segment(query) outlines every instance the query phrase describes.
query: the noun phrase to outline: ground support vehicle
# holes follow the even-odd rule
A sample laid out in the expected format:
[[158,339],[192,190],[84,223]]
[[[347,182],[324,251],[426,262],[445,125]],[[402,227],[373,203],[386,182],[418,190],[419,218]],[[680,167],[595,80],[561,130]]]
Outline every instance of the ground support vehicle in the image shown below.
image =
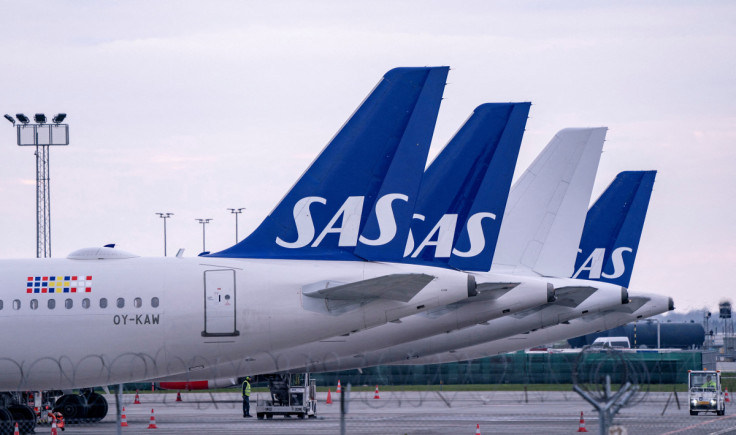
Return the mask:
[[303,417],[316,418],[316,381],[310,379],[309,373],[299,374],[276,374],[263,376],[268,380],[269,388],[269,398],[265,400],[258,398],[256,408],[256,414],[259,420],[264,418],[271,419],[275,415],[281,415],[287,418],[293,416],[303,419]]
[[690,370],[688,378],[688,398],[690,415],[697,415],[701,412],[713,412],[717,415],[725,415],[725,400],[721,384],[721,375],[720,371],[712,370],[710,371],[706,370],[698,371]]

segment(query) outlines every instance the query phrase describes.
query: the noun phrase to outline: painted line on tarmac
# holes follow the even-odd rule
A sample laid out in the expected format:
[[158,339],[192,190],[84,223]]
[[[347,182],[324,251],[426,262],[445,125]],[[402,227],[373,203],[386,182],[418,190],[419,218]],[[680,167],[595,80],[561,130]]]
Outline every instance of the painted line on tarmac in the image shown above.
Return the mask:
[[[722,420],[729,419],[736,417],[736,414],[731,416],[726,416],[706,421],[696,424],[677,430],[664,433],[661,435],[669,435],[681,432],[699,427],[705,425],[714,423]],[[733,429],[728,429],[731,430]],[[717,432],[720,433],[722,432]]]

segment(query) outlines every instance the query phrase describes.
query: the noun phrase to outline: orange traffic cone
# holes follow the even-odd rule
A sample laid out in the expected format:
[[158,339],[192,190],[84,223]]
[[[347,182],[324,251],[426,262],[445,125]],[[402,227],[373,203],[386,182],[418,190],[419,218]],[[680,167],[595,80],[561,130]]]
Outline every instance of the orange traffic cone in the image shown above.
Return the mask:
[[480,429],[479,428],[479,424],[477,424],[476,427],[476,435],[481,435]]
[[146,428],[149,429],[157,429],[157,427],[154,414],[154,409],[152,409],[151,412],[150,422],[148,427]]
[[20,435],[19,430],[18,424],[16,421],[14,430],[13,435]]
[[328,387],[328,392],[325,404],[332,404],[333,402],[331,398],[331,393],[329,388]]
[[377,385],[376,385],[374,397],[374,399],[380,399],[379,394],[379,390]]
[[134,404],[141,404],[139,397],[139,392],[140,391],[136,390],[135,401],[134,399]]
[[128,427],[127,418],[125,413],[125,409],[123,406],[122,410],[121,419],[121,427]]
[[179,390],[177,393],[176,402],[182,402],[182,400],[181,395]]
[[725,401],[726,403],[730,402],[729,396],[728,394],[728,390],[729,389],[725,388]]
[[585,424],[583,416],[583,412],[581,411],[579,426],[579,428],[577,432],[588,432],[586,428],[585,429]]
[[57,427],[55,418],[52,423],[51,430],[51,435],[58,435]]
[[341,385],[340,380],[338,380],[337,385],[336,393],[341,393]]

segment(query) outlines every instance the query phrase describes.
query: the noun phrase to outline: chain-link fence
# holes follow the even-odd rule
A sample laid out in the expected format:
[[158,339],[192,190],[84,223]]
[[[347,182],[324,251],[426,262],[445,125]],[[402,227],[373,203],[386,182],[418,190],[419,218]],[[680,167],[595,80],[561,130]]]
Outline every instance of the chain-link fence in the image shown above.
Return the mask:
[[[13,434],[14,422],[19,422],[19,432],[50,433],[52,424],[60,425],[63,417],[65,433],[143,433],[154,425],[159,433],[338,433],[363,434],[386,433],[406,434],[485,433],[569,433],[578,431],[582,425],[593,434],[598,431],[598,413],[572,389],[574,382],[602,397],[603,379],[609,378],[612,392],[616,392],[626,382],[636,383],[638,391],[613,419],[614,427],[621,426],[630,434],[667,434],[736,433],[736,409],[732,412],[729,401],[724,417],[713,414],[693,416],[688,413],[687,372],[703,368],[699,352],[665,352],[623,353],[620,362],[603,353],[588,355],[583,362],[576,352],[519,352],[463,363],[415,366],[382,366],[358,370],[312,375],[317,385],[315,415],[270,415],[261,413],[263,404],[273,398],[265,378],[254,376],[250,403],[252,418],[243,418],[241,386],[208,390],[163,390],[151,383],[125,384],[118,395],[118,386],[79,391],[25,392],[4,395],[4,400],[17,404],[3,420],[1,434]],[[736,386],[736,375],[723,374],[722,385],[731,392]]]

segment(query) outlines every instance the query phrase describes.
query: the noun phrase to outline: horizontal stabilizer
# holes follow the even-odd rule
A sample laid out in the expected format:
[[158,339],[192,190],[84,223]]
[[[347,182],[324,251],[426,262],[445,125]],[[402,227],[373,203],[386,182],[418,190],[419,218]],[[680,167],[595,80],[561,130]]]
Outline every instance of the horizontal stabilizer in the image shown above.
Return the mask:
[[572,308],[576,307],[579,305],[589,297],[597,290],[595,287],[585,286],[568,286],[555,289],[556,299],[555,304]]
[[324,281],[307,285],[302,288],[303,295],[312,298],[348,301],[364,301],[376,299],[385,299],[406,302],[410,300],[436,277],[424,274],[394,274],[346,284],[332,281]]
[[481,283],[477,284],[478,295],[472,299],[473,301],[484,300],[494,300],[499,298],[520,284],[519,282],[511,282],[507,283],[499,282],[497,283]]
[[628,304],[622,305],[617,306],[613,311],[617,311],[629,313],[634,313],[652,299],[648,297],[639,296],[635,296],[630,298],[630,302]]

